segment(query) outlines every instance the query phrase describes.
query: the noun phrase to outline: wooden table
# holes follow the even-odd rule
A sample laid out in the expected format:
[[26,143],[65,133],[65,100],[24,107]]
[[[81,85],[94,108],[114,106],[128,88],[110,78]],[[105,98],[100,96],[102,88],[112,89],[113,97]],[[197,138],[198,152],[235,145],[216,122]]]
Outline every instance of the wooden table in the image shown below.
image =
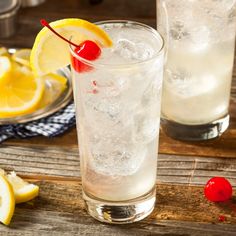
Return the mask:
[[[24,140],[9,140],[0,145],[0,167],[9,170],[15,170],[24,178],[37,183],[40,187],[40,196],[33,201],[23,204],[17,205],[10,227],[0,226],[0,235],[100,235],[104,236],[117,235],[205,235],[236,235],[236,190],[232,202],[225,204],[215,204],[207,201],[203,195],[203,186],[210,177],[219,175],[227,177],[236,188],[236,68],[235,66],[230,109],[231,119],[230,128],[221,138],[206,142],[182,142],[171,139],[161,132],[157,176],[157,202],[154,212],[143,221],[129,225],[116,226],[99,223],[88,215],[85,211],[81,195],[81,184],[77,146],[76,132],[74,128],[62,136],[50,139],[40,137]],[[120,0],[104,0],[101,4],[91,5],[88,0],[69,0],[63,1],[49,0],[39,7],[21,9],[17,34],[9,39],[0,39],[0,44],[11,47],[31,47],[36,34],[40,29],[39,19],[45,18],[49,21],[70,17],[83,18],[92,21],[111,19],[127,19],[139,21],[155,27],[156,16],[154,0],[138,0],[134,1]],[[218,221],[221,215],[225,216],[226,220],[222,222]]]

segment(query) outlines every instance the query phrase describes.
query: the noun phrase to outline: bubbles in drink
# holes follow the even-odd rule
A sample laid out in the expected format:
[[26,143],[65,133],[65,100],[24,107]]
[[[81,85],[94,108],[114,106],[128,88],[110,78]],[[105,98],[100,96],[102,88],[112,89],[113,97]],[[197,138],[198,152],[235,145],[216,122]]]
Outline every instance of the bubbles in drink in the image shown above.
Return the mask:
[[[137,145],[133,145],[129,143],[125,144],[113,142],[108,140],[103,140],[99,142],[94,144],[91,149],[91,155],[89,164],[95,172],[105,175],[117,176],[125,176],[134,174],[140,167],[145,157],[147,151],[145,146]],[[104,147],[104,142],[105,141],[106,145]]]
[[[112,48],[104,48],[100,59],[96,62],[100,63],[113,64],[119,64],[119,62],[125,63],[126,62],[138,62],[152,58],[155,54],[160,48],[160,45],[157,45],[155,40],[151,37],[147,38],[145,35],[140,33],[139,29],[132,29],[127,31],[126,29],[122,29],[122,31],[118,28],[112,30],[108,28],[107,30],[110,36],[113,40],[113,44],[114,44]],[[107,60],[108,57],[111,60]]]
[[151,58],[154,54],[154,50],[149,44],[145,44],[144,42],[135,43],[126,39],[121,39],[117,41],[114,48],[112,49],[113,53],[115,53],[121,57],[121,58],[130,59],[137,61],[145,60]]
[[169,27],[168,33],[164,34],[170,36],[167,48],[167,62],[165,68],[165,72],[162,102],[162,113],[165,118],[182,124],[196,125],[199,124],[206,124],[225,116],[228,110],[230,91],[230,86],[232,75],[233,56],[235,37],[236,0],[202,0],[186,1],[182,0],[178,1],[166,0],[160,2],[165,2],[166,10],[168,17],[168,26],[161,22],[160,27],[164,31]]
[[[162,48],[162,42],[160,38],[154,38],[152,30],[145,30],[139,26],[129,27],[121,23],[110,27],[105,26],[104,28],[112,39],[114,45],[110,48],[102,48],[101,56],[94,63],[94,69],[86,73],[77,74],[78,78],[75,79],[76,87],[80,89],[79,93],[83,95],[77,98],[81,108],[79,115],[79,121],[83,131],[82,139],[84,148],[81,155],[85,168],[86,176],[83,180],[84,188],[96,196],[106,199],[122,198],[122,200],[138,197],[150,191],[155,182],[156,171],[157,136],[159,131],[160,107],[160,93],[162,81],[163,65],[164,58],[162,53],[158,56],[154,55]],[[138,63],[151,58],[153,59],[142,63]],[[128,62],[132,65],[127,66]],[[95,88],[96,93],[93,92]]]
[[193,44],[191,50],[196,52],[204,50],[207,50],[208,46],[209,48],[210,40],[210,29],[206,26],[200,26],[193,28],[190,32],[191,36],[190,40],[192,40]]
[[179,41],[180,40],[184,38],[188,37],[189,34],[184,23],[185,22],[179,21],[175,21],[177,22],[173,22],[172,26],[171,24],[170,35],[171,39]]
[[138,143],[144,144],[148,144],[149,143],[154,139],[156,138],[159,132],[159,126],[156,118],[145,118],[145,114],[139,114],[135,119],[135,124],[136,124],[134,132],[135,133],[134,137],[134,141]]

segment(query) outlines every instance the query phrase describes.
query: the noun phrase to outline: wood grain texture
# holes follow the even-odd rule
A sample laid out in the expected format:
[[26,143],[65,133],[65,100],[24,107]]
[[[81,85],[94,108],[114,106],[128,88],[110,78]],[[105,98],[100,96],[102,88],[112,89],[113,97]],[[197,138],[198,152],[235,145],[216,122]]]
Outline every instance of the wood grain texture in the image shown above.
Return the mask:
[[[143,4],[143,0],[132,1],[120,0],[116,1],[115,6],[113,1],[109,0],[104,0],[101,4],[91,5],[88,0],[71,0],[63,1],[51,0],[35,8],[27,8],[21,9],[19,19],[19,25],[17,34],[7,39],[0,39],[0,44],[1,44],[11,47],[31,47],[37,33],[41,28],[39,21],[41,18],[45,18],[50,21],[68,17],[78,17],[93,21],[112,19],[126,19],[139,21],[155,27],[156,23],[155,0],[145,0],[145,4]],[[230,111],[231,119],[229,129],[219,138],[214,140],[201,142],[185,142],[174,140],[169,137],[163,132],[160,133],[160,145],[159,152],[165,154],[178,154],[190,156],[227,157],[236,158],[236,75],[236,60],[234,64]],[[60,145],[73,148],[77,146],[76,131],[77,130],[73,129],[65,134],[65,135],[51,139],[40,137],[33,138],[29,140],[10,140],[6,142],[9,145],[29,145],[29,142],[34,145],[42,146],[49,145],[55,146]]]
[[[24,146],[14,146],[16,147],[8,146],[2,146],[0,150],[0,168],[8,170],[13,170],[25,177],[35,176],[41,179],[45,176],[63,177],[70,179],[80,179],[80,160],[77,147],[64,149],[57,147],[49,147],[39,148],[32,146],[31,148]],[[230,180],[232,185],[236,187],[236,159],[227,158],[184,156],[178,155],[158,154],[157,181],[161,183],[181,184],[192,185],[204,185],[208,179],[214,176],[222,176],[226,177]]]
[[[40,196],[33,201],[23,204],[17,205],[16,211],[11,224],[9,228],[0,225],[0,231],[3,235],[8,232],[11,235],[47,235],[50,231],[50,235],[100,235],[162,235],[223,235],[233,235],[236,231],[236,213],[234,207],[236,203],[235,200],[226,204],[214,204],[207,201],[204,197],[202,187],[192,187],[157,184],[157,192],[156,196],[157,200],[154,212],[147,218],[141,222],[130,225],[114,226],[100,223],[88,216],[85,210],[81,195],[81,183],[72,181],[60,181],[45,180],[36,182],[40,187]],[[223,215],[227,218],[225,222],[219,222],[219,215]]]

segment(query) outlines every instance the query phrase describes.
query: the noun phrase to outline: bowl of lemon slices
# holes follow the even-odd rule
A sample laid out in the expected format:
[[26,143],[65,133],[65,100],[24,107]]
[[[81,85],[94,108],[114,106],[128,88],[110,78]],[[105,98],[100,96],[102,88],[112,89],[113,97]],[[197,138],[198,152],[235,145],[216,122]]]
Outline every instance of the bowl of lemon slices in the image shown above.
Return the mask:
[[62,68],[52,73],[41,76],[36,76],[32,71],[30,64],[30,59],[31,49],[19,49],[0,47],[0,97],[1,95],[0,104],[0,125],[9,124],[14,124],[27,122],[39,119],[50,115],[59,110],[68,104],[72,97],[72,88],[70,76],[70,71],[68,67]]

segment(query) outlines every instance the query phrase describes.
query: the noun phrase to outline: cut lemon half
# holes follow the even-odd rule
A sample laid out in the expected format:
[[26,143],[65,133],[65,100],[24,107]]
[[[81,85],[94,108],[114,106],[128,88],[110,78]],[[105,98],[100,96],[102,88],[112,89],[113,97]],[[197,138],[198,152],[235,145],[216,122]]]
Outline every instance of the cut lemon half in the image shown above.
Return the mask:
[[16,203],[22,203],[31,200],[37,196],[38,196],[39,192],[39,188],[37,185],[31,184],[25,181],[18,176],[16,174],[13,170],[11,173],[6,176],[10,184],[12,185],[14,193]]
[[12,59],[18,63],[22,65],[30,67],[30,59],[31,49],[21,49],[17,50],[12,56]]
[[46,106],[49,104],[53,103],[63,92],[66,89],[67,85],[67,79],[60,75],[51,73],[42,77],[42,78],[45,82],[45,87],[43,95],[38,107],[39,108],[41,108]]
[[10,79],[12,66],[10,59],[6,56],[0,56],[0,87],[1,87],[7,84]]
[[27,114],[34,111],[37,107],[41,99],[44,89],[44,81],[40,78],[35,78],[30,70],[26,67],[14,65],[14,69],[11,72],[11,78],[6,85],[0,87],[0,97],[1,95],[0,104],[0,118],[14,117],[12,116]]
[[[31,53],[30,60],[30,64],[32,68],[35,75],[40,76],[53,72],[60,68],[64,67],[70,63],[70,59],[69,48],[68,43],[59,38],[52,33],[48,28],[44,27],[38,34],[35,40]],[[112,45],[112,42],[107,33],[97,26],[87,21],[80,19],[72,18],[64,19],[52,22],[50,26],[67,39],[71,39],[74,43],[79,44],[84,41],[88,39],[97,42],[100,46],[104,47],[108,47]]]
[[9,225],[12,217],[14,213],[15,205],[15,201],[13,189],[12,187],[5,176],[4,175],[0,175],[0,199],[1,197],[0,206],[0,220],[3,224],[8,225]]

